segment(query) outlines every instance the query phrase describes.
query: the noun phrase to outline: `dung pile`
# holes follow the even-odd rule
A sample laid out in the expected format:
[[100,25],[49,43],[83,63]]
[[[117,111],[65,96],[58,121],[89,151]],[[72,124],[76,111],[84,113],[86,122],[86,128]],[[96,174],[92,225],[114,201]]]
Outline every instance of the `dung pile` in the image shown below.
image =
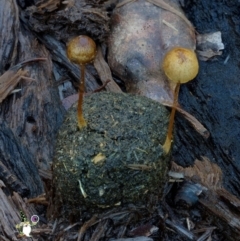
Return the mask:
[[[168,167],[168,156],[164,155],[161,144],[165,141],[169,113],[162,105],[145,97],[136,96],[125,94],[119,94],[106,92],[102,92],[85,97],[84,102],[84,115],[88,124],[87,127],[80,130],[77,129],[76,106],[71,108],[59,132],[58,137],[53,164],[53,203],[57,214],[75,214],[88,208],[94,209],[110,207],[126,203],[142,204],[146,204],[147,200],[150,195],[161,196],[163,186],[166,180],[166,175]],[[63,207],[63,212],[59,212],[59,207]]]

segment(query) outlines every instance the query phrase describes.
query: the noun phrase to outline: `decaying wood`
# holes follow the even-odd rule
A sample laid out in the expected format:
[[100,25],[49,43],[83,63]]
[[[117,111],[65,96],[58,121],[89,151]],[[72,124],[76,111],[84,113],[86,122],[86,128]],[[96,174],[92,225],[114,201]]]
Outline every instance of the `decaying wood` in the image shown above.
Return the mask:
[[19,32],[19,13],[17,4],[15,0],[12,0],[8,1],[2,1],[1,3],[0,14],[0,22],[1,30],[3,33],[1,34],[0,43],[1,48],[0,49],[0,55],[1,59],[0,64],[0,74],[3,74],[8,68],[16,60],[17,56],[18,30]]
[[175,171],[182,172],[186,178],[190,179],[190,180],[194,179],[198,181],[201,184],[209,189],[216,191],[222,188],[222,172],[218,165],[209,161],[207,157],[202,157],[202,160],[195,160],[194,165],[189,167],[184,168],[174,163],[172,163],[172,170]]
[[[19,221],[20,223],[20,219],[17,215],[17,210],[10,204],[13,204],[9,202],[8,198],[2,190],[2,188],[5,188],[5,186],[3,182],[1,181],[0,197],[1,201],[1,207],[0,209],[2,218],[0,219],[1,225],[0,224],[1,232],[7,235],[7,237],[13,240],[17,240],[17,239],[14,232],[15,228],[15,226]],[[11,219],[8,218],[9,213],[11,215]]]
[[4,180],[5,184],[11,191],[15,191],[24,196],[30,195],[31,196],[37,195],[43,192],[43,187],[37,168],[36,164],[36,160],[33,155],[21,142],[20,138],[15,136],[11,129],[7,125],[5,122],[1,122],[0,129],[0,168],[1,172],[0,175],[0,179]]
[[223,188],[222,184],[223,178],[221,169],[215,163],[211,163],[206,157],[202,157],[202,160],[196,160],[194,166],[190,167],[184,168],[173,163],[172,170],[175,171],[183,172],[186,179],[195,183],[200,183],[203,187],[202,192],[199,196],[199,202],[204,212],[210,216],[214,215],[214,223],[226,236],[230,235],[227,233],[232,232],[231,237],[228,237],[228,240],[240,240],[240,215],[238,211],[240,205],[240,201],[237,197],[233,195]]
[[37,2],[36,6],[31,7],[36,10],[35,11],[41,14],[48,12],[53,12],[53,11],[58,9],[60,7],[61,1],[59,0],[51,0],[47,1],[41,1]]
[[88,228],[95,224],[98,219],[97,215],[94,215],[91,219],[84,223],[80,229],[78,234],[78,238],[77,241],[81,241],[82,238],[84,234]]
[[43,180],[50,180],[51,182],[52,178],[52,172],[49,170],[45,170],[39,169],[39,174]]
[[14,66],[7,71],[1,76],[0,77],[0,103],[12,92],[21,79],[25,79],[26,77],[27,71],[25,70],[19,69],[21,68],[26,64],[36,61],[40,61],[47,60],[44,58],[35,58],[37,59],[28,60]]
[[[64,3],[56,9],[57,7],[55,3],[51,0],[48,0],[38,6],[32,6],[27,9],[23,14],[28,18],[27,25],[31,27],[31,29],[38,33],[42,35],[47,33],[51,33],[54,37],[61,40],[68,41],[72,37],[79,35],[79,33],[83,33],[93,37],[93,39],[103,42],[106,38],[109,28],[108,24],[109,18],[107,12],[101,4],[94,3],[94,1],[90,1],[84,0],[80,1],[74,0],[64,1]],[[51,10],[51,14],[43,14]]]
[[25,195],[29,194],[29,188],[24,184],[14,175],[12,169],[10,172],[8,169],[0,160],[0,179],[1,179],[7,184],[10,189],[11,190],[12,190],[19,193],[22,196],[27,196]]
[[129,232],[129,235],[133,237],[144,236],[149,236],[158,231],[159,228],[149,223],[146,224],[142,225],[141,225],[135,228]]
[[43,229],[38,228],[34,228],[31,232],[31,234],[35,236],[35,235],[40,234],[45,234],[50,235],[52,233],[52,229],[48,228],[41,228]]
[[[19,239],[17,237],[18,233],[16,229],[16,225],[21,222],[20,215],[20,210],[23,211],[28,219],[29,221],[31,216],[37,213],[33,206],[26,203],[25,202],[16,192],[13,192],[13,195],[11,196],[5,194],[4,191],[6,188],[5,184],[0,180],[0,211],[1,215],[0,222],[0,233],[4,234],[4,235],[6,239],[4,240],[11,240],[15,241]],[[22,241],[27,241],[28,239],[23,238]]]
[[101,237],[104,237],[104,234],[109,222],[108,220],[104,220],[104,221],[98,224],[90,240],[88,241],[96,241],[100,240]]
[[[239,241],[240,239],[240,221],[239,208],[235,206],[234,201],[236,201],[236,197],[231,194],[224,189],[220,190],[219,189],[217,193],[213,193],[210,191],[204,191],[203,196],[204,197],[200,197],[199,201],[203,207],[204,208],[204,212],[208,213],[209,216],[214,216],[215,220],[214,224],[221,230],[221,232],[225,234],[225,237],[228,237],[228,240],[235,241]],[[240,200],[239,199],[238,202],[238,206],[240,202]],[[231,235],[229,238],[229,233],[231,233]],[[219,192],[221,193],[219,196]]]
[[60,101],[57,93],[57,89],[53,88],[54,84],[52,77],[52,63],[48,52],[45,47],[44,47],[38,43],[32,34],[25,30],[21,30],[19,33],[19,40],[18,45],[21,53],[20,60],[31,59],[36,57],[34,56],[42,57],[46,59],[44,62],[37,62],[29,66],[25,66],[23,71],[27,71],[29,73],[29,77],[36,81],[21,82],[21,91],[11,96],[3,101],[0,107],[0,117],[7,122],[13,131],[15,135],[20,137],[22,144],[27,145],[32,155],[34,155],[37,164],[44,169],[49,168],[50,163],[53,150],[53,146],[48,144],[54,140],[55,134],[63,118],[63,108],[59,105]]
[[120,88],[115,82],[112,77],[111,71],[108,64],[107,63],[104,59],[103,56],[101,47],[98,47],[97,51],[97,55],[95,61],[94,60],[94,65],[98,72],[100,78],[103,84],[108,80],[110,80],[106,87],[106,90],[117,93],[122,92]]
[[42,194],[34,198],[28,199],[28,201],[26,202],[31,203],[40,204],[48,206],[47,205],[49,204],[46,197],[46,196],[45,192],[44,194]]
[[[211,8],[218,9],[217,14],[212,18],[209,14],[210,4],[207,8],[208,1],[205,0],[201,1],[188,1],[187,7],[188,15],[198,31],[202,33],[221,31],[222,39],[225,46],[222,56],[217,56],[212,60],[205,62],[200,60],[200,66],[199,73],[195,81],[181,87],[180,99],[179,101],[182,107],[196,117],[210,132],[210,138],[205,140],[196,133],[193,130],[186,121],[181,118],[176,118],[176,133],[173,151],[173,155],[178,164],[185,166],[192,165],[195,159],[201,156],[206,156],[213,162],[217,163],[223,172],[224,180],[224,187],[230,192],[240,198],[240,163],[239,159],[240,155],[239,140],[240,133],[239,124],[239,112],[240,88],[239,81],[240,69],[238,65],[240,50],[235,44],[239,41],[240,31],[236,31],[236,23],[234,20],[236,17],[233,9],[240,6],[240,2],[236,5],[229,6],[224,4],[220,6],[218,1],[211,1]],[[230,13],[229,18],[221,18],[225,13]]]
[[[19,212],[21,209],[29,219],[37,211],[32,208],[32,204],[28,204],[22,197],[33,197],[43,193],[43,184],[37,168],[46,169],[50,167],[53,150],[53,143],[57,129],[63,118],[64,109],[61,106],[54,80],[52,77],[52,63],[49,53],[43,45],[39,43],[30,31],[26,30],[20,23],[18,12],[18,7],[15,0],[7,1],[1,1],[0,25],[2,26],[0,31],[1,39],[0,37],[1,47],[0,52],[1,60],[0,65],[1,81],[0,126],[0,167],[1,171],[0,178],[5,184],[1,185],[0,194],[0,210],[1,214],[0,227],[0,233],[2,240],[17,240],[17,232],[15,226],[21,222]],[[21,90],[7,97],[7,95],[16,87]],[[39,56],[41,61],[35,61]],[[27,65],[28,62],[34,62],[30,65]],[[23,78],[27,81],[19,81]],[[31,61],[24,61],[29,58]],[[27,74],[28,78],[24,77]],[[24,238],[21,240],[28,240]]]
[[19,82],[22,79],[26,76],[27,72],[20,69],[21,70],[15,71],[10,70],[6,72],[1,76],[0,77],[0,103],[13,91],[15,87]]

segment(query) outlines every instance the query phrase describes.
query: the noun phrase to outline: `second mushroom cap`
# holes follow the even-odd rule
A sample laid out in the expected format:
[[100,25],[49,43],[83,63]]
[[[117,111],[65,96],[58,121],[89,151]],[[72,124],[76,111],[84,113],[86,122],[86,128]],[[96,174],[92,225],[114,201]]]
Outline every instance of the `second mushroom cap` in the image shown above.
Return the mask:
[[163,62],[163,69],[165,73],[169,80],[175,83],[185,83],[195,78],[198,73],[199,67],[198,61],[196,55],[194,51],[186,48],[178,47],[176,47],[172,49],[165,55]]

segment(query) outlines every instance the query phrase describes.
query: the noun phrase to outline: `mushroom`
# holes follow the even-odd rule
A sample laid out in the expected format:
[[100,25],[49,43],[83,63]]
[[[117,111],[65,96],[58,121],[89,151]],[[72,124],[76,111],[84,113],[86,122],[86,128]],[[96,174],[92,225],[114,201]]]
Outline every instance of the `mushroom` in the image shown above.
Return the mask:
[[174,93],[174,99],[171,113],[168,128],[167,134],[165,142],[163,146],[163,149],[167,154],[170,150],[171,146],[172,134],[173,130],[174,118],[178,101],[178,95],[181,83],[186,83],[195,78],[198,73],[199,67],[198,60],[194,51],[190,49],[179,47],[174,47],[166,54],[163,60],[162,68],[163,68],[165,74],[168,78],[168,80],[176,85]]
[[94,41],[89,37],[87,36],[81,35],[74,38],[68,43],[67,48],[67,55],[70,61],[80,66],[81,76],[79,90],[78,108],[77,112],[78,120],[78,124],[79,130],[87,125],[87,123],[84,118],[83,113],[83,98],[85,87],[85,65],[90,63],[95,59],[97,51],[96,50],[96,45]]

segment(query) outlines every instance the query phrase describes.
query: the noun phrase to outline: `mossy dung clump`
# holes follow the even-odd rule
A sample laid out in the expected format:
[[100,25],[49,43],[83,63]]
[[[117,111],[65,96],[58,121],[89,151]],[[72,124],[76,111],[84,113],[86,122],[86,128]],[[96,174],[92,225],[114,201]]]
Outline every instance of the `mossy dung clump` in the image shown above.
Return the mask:
[[80,130],[77,127],[77,120],[76,115],[77,107],[75,106],[70,109],[64,122],[59,132],[57,142],[53,164],[53,203],[56,209],[62,206],[64,214],[68,215],[74,212],[88,208],[104,208],[126,203],[144,204],[147,200],[150,194],[160,197],[162,193],[163,186],[166,180],[166,175],[168,167],[168,157],[163,153],[162,144],[166,136],[166,131],[168,123],[169,112],[160,104],[145,97],[136,96],[125,94],[118,94],[106,92],[101,92],[85,97],[84,102],[84,113],[87,123],[87,127]]

